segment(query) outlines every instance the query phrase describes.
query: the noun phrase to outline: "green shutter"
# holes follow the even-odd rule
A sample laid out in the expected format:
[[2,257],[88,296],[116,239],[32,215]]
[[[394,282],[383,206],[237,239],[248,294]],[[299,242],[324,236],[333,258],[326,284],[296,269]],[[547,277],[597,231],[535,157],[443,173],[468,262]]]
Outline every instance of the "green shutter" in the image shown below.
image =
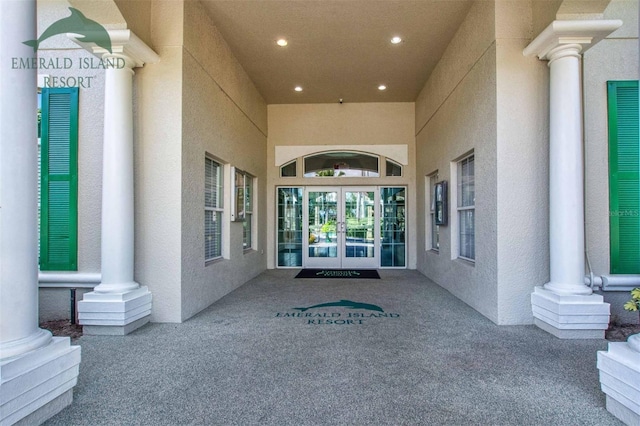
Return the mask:
[[609,177],[610,193],[610,238],[611,274],[640,274],[640,149],[639,134],[638,81],[609,81],[608,86],[609,139],[609,159],[610,173]]
[[40,270],[49,270],[70,271],[77,270],[77,227],[78,217],[77,213],[78,193],[78,88],[44,88],[42,92],[41,174]]

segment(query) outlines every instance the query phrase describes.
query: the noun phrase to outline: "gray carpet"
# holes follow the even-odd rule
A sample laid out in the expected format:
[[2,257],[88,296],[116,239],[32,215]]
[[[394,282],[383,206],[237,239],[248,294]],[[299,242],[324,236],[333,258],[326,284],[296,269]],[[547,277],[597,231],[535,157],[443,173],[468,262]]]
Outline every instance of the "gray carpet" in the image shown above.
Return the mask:
[[[596,351],[606,349],[606,340],[562,341],[532,326],[497,326],[415,271],[381,271],[382,280],[293,279],[297,271],[279,270],[266,272],[183,324],[150,324],[125,337],[83,336],[78,342],[82,347],[82,363],[73,405],[48,421],[45,425],[313,425],[377,424],[468,425],[617,425],[622,424],[606,411],[604,394],[599,390]],[[386,313],[340,307],[299,310],[293,309],[343,299],[377,305]],[[309,320],[335,321],[339,324],[309,324]],[[375,316],[356,317],[356,313]]]

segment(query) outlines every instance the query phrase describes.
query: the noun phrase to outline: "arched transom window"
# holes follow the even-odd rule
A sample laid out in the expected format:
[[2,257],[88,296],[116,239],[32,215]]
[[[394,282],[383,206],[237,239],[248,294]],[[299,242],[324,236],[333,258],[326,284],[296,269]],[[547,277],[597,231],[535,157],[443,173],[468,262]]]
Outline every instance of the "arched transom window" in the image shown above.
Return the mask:
[[304,177],[379,177],[379,157],[375,155],[371,155],[358,152],[325,152],[308,156],[304,158]]

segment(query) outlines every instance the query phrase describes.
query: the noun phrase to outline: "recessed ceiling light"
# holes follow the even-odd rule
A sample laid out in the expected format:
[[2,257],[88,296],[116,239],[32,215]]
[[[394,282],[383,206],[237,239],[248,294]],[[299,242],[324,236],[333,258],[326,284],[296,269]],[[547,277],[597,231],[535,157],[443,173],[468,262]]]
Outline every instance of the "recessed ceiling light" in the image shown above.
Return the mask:
[[276,41],[276,44],[281,47],[284,47],[288,45],[288,41],[286,39],[282,38]]
[[397,36],[395,36],[389,41],[393,44],[398,44],[402,42],[403,41],[401,37]]
[[297,92],[302,92],[303,90],[304,89],[300,86],[297,86],[293,89]]
[[379,85],[378,88],[378,90],[382,91],[386,90],[387,87],[384,85]]

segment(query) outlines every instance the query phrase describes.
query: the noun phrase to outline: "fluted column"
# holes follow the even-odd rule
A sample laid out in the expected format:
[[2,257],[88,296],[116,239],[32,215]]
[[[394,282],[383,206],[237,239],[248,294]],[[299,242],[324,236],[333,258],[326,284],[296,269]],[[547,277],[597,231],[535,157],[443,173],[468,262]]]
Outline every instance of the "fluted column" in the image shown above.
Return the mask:
[[542,287],[536,287],[531,297],[534,322],[537,326],[560,338],[603,338],[609,321],[609,304],[605,303],[602,296],[593,294],[591,288],[584,284],[585,268],[584,213],[584,173],[583,158],[581,60],[582,53],[621,26],[621,21],[586,21],[554,21],[524,49],[523,54],[527,56],[537,55],[539,59],[548,61],[550,71],[549,136],[549,229],[550,281]]
[[12,58],[33,58],[33,49],[24,45],[24,41],[36,39],[36,0],[0,2],[0,141],[0,424],[13,424],[24,419],[30,424],[39,424],[72,402],[72,389],[77,381],[80,359],[80,346],[70,346],[70,338],[52,338],[51,333],[38,327],[38,258],[37,213],[37,132],[36,122],[37,102],[37,82],[36,69],[11,68]]
[[160,58],[129,30],[115,30],[109,32],[112,45],[111,52],[99,46],[78,43],[100,58],[106,66],[105,72],[104,125],[101,234],[101,259],[102,281],[92,292],[85,294],[82,301],[78,303],[78,318],[86,334],[126,335],[149,321],[152,297],[146,286],[142,287],[134,281],[134,232],[133,87],[134,68],[143,66],[145,62],[155,62]]

